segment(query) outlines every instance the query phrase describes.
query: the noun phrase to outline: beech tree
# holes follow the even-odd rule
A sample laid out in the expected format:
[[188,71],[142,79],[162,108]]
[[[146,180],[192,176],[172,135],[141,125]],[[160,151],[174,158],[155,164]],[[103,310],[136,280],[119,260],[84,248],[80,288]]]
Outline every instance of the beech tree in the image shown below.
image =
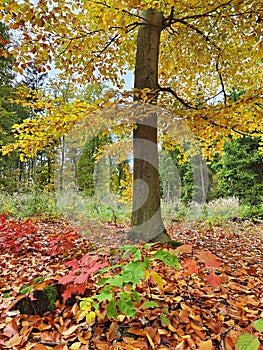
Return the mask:
[[[13,30],[19,29],[20,41],[11,53],[19,57],[17,61],[17,70],[23,70],[32,59],[42,69],[44,62],[49,69],[52,62],[66,75],[71,75],[73,80],[85,82],[107,80],[121,88],[120,76],[127,70],[135,70],[135,102],[140,101],[160,106],[172,112],[169,120],[165,120],[166,130],[177,125],[179,118],[190,127],[193,133],[198,136],[205,156],[212,159],[214,152],[223,150],[225,138],[234,133],[238,136],[249,133],[262,138],[262,64],[263,42],[262,37],[263,5],[261,0],[221,0],[211,1],[203,0],[167,1],[134,0],[130,1],[114,0],[93,1],[81,0],[54,1],[50,0],[8,0],[1,5],[2,13],[1,18],[7,22]],[[157,142],[157,114],[153,108],[151,113],[137,119],[134,131],[134,185],[131,239],[158,240],[164,242],[169,239],[161,218]],[[52,127],[41,118],[41,127],[23,125],[24,134],[31,128],[37,136],[40,129],[46,127],[45,137],[52,134]],[[229,92],[236,87],[245,91],[241,99],[234,103],[228,99]],[[25,149],[25,136],[20,146]],[[58,113],[54,108],[52,112],[53,117]],[[36,149],[42,143],[36,143]]]

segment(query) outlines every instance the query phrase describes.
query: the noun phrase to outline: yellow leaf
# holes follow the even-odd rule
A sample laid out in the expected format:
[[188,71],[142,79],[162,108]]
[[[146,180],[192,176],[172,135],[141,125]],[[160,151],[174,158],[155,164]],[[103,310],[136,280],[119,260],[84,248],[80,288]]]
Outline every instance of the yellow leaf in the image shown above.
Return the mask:
[[148,332],[146,332],[146,336],[152,348],[156,347],[155,346],[153,341],[151,337]]
[[74,350],[78,350],[80,348],[81,344],[80,342],[76,342],[72,344],[69,349]]
[[161,276],[155,271],[151,271],[150,275],[153,277],[155,283],[158,285],[159,289],[163,290],[164,281],[163,280]]
[[89,323],[90,323],[94,321],[96,317],[96,313],[93,311],[92,311],[87,314],[86,315],[86,322]]

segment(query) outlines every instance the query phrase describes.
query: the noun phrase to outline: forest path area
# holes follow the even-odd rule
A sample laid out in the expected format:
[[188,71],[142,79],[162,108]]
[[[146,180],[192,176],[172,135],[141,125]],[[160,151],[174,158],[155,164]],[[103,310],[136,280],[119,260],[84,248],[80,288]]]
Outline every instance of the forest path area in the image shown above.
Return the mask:
[[[46,282],[53,283],[69,272],[69,267],[65,263],[74,259],[78,260],[86,254],[96,252],[102,259],[111,263],[114,255],[113,248],[124,245],[123,229],[110,224],[91,223],[80,229],[73,228],[62,220],[44,221],[33,219],[18,221],[0,216],[0,349],[70,350],[98,349],[102,350],[169,349],[234,350],[237,337],[242,333],[247,332],[261,341],[260,350],[263,346],[263,335],[252,326],[252,322],[263,317],[263,224],[255,225],[247,222],[216,227],[198,226],[182,223],[176,223],[168,227],[171,237],[185,244],[177,249],[159,244],[153,245],[151,249],[155,251],[166,249],[171,253],[177,254],[183,268],[178,271],[162,262],[154,264],[153,269],[161,277],[155,281],[144,280],[136,287],[142,301],[136,302],[136,316],[135,320],[120,313],[117,320],[105,318],[87,323],[81,312],[78,297],[71,302],[57,301],[55,310],[47,312],[42,315],[25,315],[16,310],[17,303],[26,296],[20,293],[22,285],[30,288],[33,284],[36,290],[43,289],[41,282],[32,282],[44,276]],[[85,282],[93,294],[100,289],[93,276]],[[155,302],[157,307],[142,307],[146,302]],[[29,290],[28,294],[34,302],[34,298]],[[140,245],[142,253],[144,248]]]

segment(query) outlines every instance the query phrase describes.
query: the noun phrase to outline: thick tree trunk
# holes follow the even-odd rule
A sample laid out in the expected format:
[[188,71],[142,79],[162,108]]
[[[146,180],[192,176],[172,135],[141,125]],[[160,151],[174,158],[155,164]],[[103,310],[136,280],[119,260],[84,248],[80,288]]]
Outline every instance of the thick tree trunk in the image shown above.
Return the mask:
[[[128,238],[134,241],[142,240],[145,241],[158,241],[165,243],[171,239],[166,232],[161,216],[160,203],[159,172],[157,140],[157,114],[152,106],[149,113],[146,113],[144,117],[137,120],[137,124],[133,136],[134,163],[133,178],[134,176],[133,195],[133,201],[132,226]],[[158,62],[160,37],[163,18],[162,14],[150,8],[142,13],[145,25],[139,26],[135,71],[135,89],[143,89],[147,88],[153,91],[158,89]],[[136,97],[135,101],[142,101],[140,97]],[[157,97],[151,102],[156,102]]]

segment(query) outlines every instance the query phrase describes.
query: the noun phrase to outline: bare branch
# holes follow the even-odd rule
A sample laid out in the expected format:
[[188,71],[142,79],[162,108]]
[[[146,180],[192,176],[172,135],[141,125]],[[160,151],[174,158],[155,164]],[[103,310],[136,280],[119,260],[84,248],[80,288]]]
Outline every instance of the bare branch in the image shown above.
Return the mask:
[[226,107],[227,103],[227,97],[226,93],[223,79],[222,75],[220,71],[218,59],[216,62],[216,70],[219,76],[220,81],[221,85],[224,98],[224,104]]
[[[129,11],[122,9],[123,10],[118,9],[120,8],[114,7],[114,9],[120,11],[129,15],[137,18],[141,20],[146,20],[143,17],[135,13],[133,13]],[[94,3],[104,6],[108,8],[111,8],[111,6],[106,4],[106,3],[98,1],[91,1]]]
[[187,108],[190,109],[198,109],[192,105],[191,104],[187,102],[177,94],[174,90],[169,87],[160,87],[158,90],[158,92],[168,92],[172,94],[179,102]]
[[173,7],[172,5],[171,10],[169,17],[164,19],[163,23],[163,27],[166,28],[166,27],[170,27],[173,21],[174,17],[174,5]]
[[214,8],[213,9],[202,14],[199,14],[187,16],[181,18],[181,20],[194,19],[195,19],[211,15],[212,14],[218,10],[220,8],[224,8],[228,5],[230,5],[233,1],[234,0],[230,0],[226,2],[227,3],[221,4],[219,5]]
[[222,93],[224,92],[222,90],[220,91],[216,94],[211,97],[204,99],[203,103],[204,101],[205,103],[215,98],[221,94]]

